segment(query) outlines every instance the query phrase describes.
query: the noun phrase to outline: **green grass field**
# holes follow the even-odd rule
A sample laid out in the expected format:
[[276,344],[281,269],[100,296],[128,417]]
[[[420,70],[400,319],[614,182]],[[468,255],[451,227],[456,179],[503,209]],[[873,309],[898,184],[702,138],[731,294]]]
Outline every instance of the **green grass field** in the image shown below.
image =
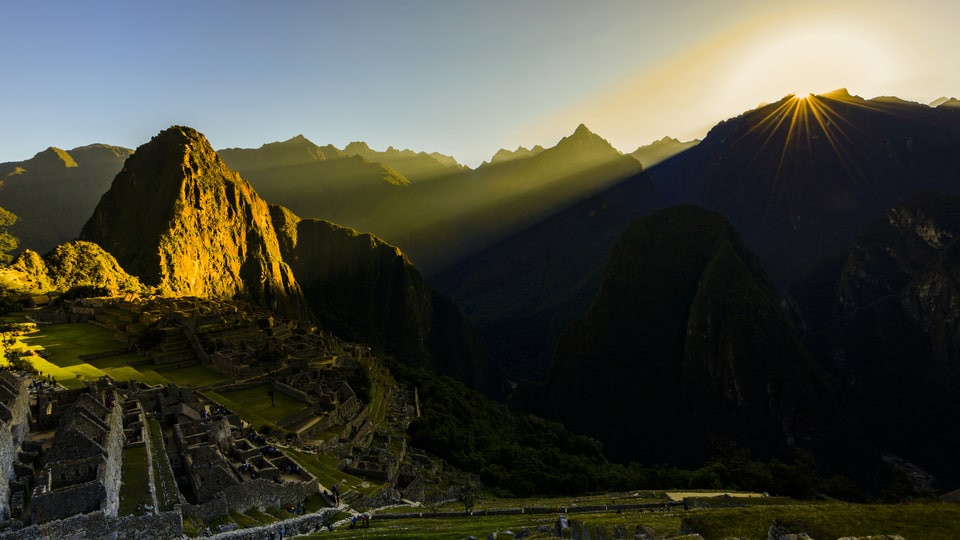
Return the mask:
[[352,489],[369,496],[374,494],[384,486],[380,482],[366,482],[362,479],[339,470],[335,467],[339,461],[338,457],[321,454],[313,454],[291,449],[286,453],[305,469],[312,474],[325,489],[331,490],[333,484],[341,484],[341,495]]
[[59,366],[66,367],[84,362],[78,356],[107,352],[123,348],[123,344],[114,339],[112,331],[89,324],[52,324],[50,325],[41,325],[39,332],[20,337],[22,341],[30,348],[37,348],[41,347],[46,350]]
[[123,449],[122,473],[120,495],[120,504],[119,515],[124,516],[134,514],[138,505],[153,504],[149,489],[149,478],[146,447],[139,447]]
[[272,389],[272,384],[263,384],[247,389],[224,392],[208,392],[209,397],[217,401],[221,398],[230,403],[220,402],[225,406],[236,412],[247,421],[258,427],[265,423],[273,425],[277,422],[298,412],[305,407],[306,403],[278,391],[274,391],[275,407],[271,403],[271,399],[268,394]]
[[218,372],[203,365],[197,365],[186,367],[174,370],[169,370],[155,373],[179,385],[184,386],[190,385],[199,387],[217,383],[229,379],[225,374]]
[[[688,529],[698,532],[706,540],[733,538],[765,539],[775,518],[795,533],[805,532],[815,539],[829,539],[852,536],[899,535],[907,539],[944,540],[960,538],[960,505],[934,502],[919,502],[895,505],[859,505],[843,503],[793,502],[786,505],[752,505],[740,508],[724,508],[663,512],[642,512],[634,511],[594,513],[568,513],[572,526],[581,532],[585,525],[591,537],[614,538],[616,527],[620,527],[627,538],[632,538],[639,525],[647,538],[666,538],[679,535],[682,523]],[[536,526],[543,525],[553,528],[558,514],[525,515],[384,519],[372,518],[370,530],[350,530],[344,525],[336,529],[337,538],[381,538],[410,539],[418,538],[461,539],[471,535],[483,539],[492,532],[531,530],[530,538],[553,538],[549,533],[536,533]],[[553,500],[555,506],[572,501],[567,500]]]

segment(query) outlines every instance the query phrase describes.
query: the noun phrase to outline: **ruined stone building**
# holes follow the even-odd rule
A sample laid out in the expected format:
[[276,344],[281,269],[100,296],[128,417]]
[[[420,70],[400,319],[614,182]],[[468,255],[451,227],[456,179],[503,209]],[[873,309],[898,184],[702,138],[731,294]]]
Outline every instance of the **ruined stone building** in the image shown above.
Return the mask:
[[[28,386],[31,380],[27,377],[19,376],[10,371],[0,371],[0,439],[0,518],[5,520],[11,516],[11,503],[12,491],[11,486],[16,477],[15,464],[21,444],[29,429],[29,422],[30,418]],[[20,494],[19,498],[21,507],[24,494]]]
[[119,508],[119,493],[121,474],[123,440],[123,410],[117,403],[117,396],[113,391],[82,393],[63,417],[51,445],[44,458],[31,499],[33,518],[40,523],[60,519],[74,515],[99,511],[108,516],[116,516]]

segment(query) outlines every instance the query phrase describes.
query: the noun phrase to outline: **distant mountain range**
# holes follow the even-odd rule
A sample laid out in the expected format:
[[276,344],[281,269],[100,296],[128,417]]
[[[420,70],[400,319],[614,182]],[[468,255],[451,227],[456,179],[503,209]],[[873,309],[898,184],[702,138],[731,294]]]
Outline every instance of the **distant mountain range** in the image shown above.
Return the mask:
[[20,240],[20,247],[45,253],[62,243],[76,238],[82,226],[133,150],[120,147],[95,144],[66,151],[52,146],[25,161],[0,163],[0,179],[4,183],[0,193],[0,206],[15,213],[20,219],[9,231]]
[[641,170],[639,163],[581,125],[553,148],[498,153],[491,162],[473,170],[458,166],[450,157],[433,154],[394,151],[374,152],[361,143],[351,143],[343,152],[332,147],[319,147],[301,137],[252,149],[229,149],[219,151],[226,163],[239,172],[269,201],[285,206],[300,215],[322,218],[375,234],[404,249],[420,270],[429,274],[453,264],[465,256]]
[[[316,145],[301,136],[253,149],[212,150],[204,137],[190,128],[170,127],[129,157],[83,228],[80,238],[98,244],[68,243],[57,260],[26,251],[14,265],[38,281],[73,255],[85,261],[82,274],[116,272],[113,287],[148,287],[169,294],[249,299],[287,316],[310,317],[347,337],[386,349],[411,364],[454,376],[492,394],[501,389],[497,362],[518,385],[510,405],[550,417],[600,440],[615,460],[702,464],[716,447],[741,447],[759,457],[787,459],[806,451],[832,472],[871,479],[881,450],[915,461],[948,483],[960,482],[960,469],[954,464],[960,441],[950,430],[960,417],[960,287],[960,224],[960,107],[947,98],[928,106],[887,97],[865,100],[841,90],[817,96],[789,96],[718,124],[699,143],[663,139],[626,156],[582,125],[552,148],[504,150],[473,171],[446,156],[389,149],[379,153],[358,142],[341,149]],[[79,152],[50,150],[19,164],[6,164],[0,205],[17,211],[4,195],[16,177],[62,179],[85,166]],[[21,212],[29,224],[39,215],[28,204]]]

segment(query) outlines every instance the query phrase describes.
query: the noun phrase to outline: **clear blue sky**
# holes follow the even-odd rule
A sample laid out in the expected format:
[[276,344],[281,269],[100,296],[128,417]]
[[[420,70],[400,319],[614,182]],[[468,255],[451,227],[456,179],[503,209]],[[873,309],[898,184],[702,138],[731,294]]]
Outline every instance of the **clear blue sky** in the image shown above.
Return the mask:
[[491,1],[167,1],[80,2],[0,0],[3,24],[0,33],[0,161],[23,160],[51,145],[67,149],[96,142],[136,147],[170,124],[187,124],[206,134],[215,147],[254,147],[301,133],[320,145],[365,140],[374,148],[396,147],[443,152],[474,166],[501,147],[551,145],[583,122],[626,152],[662,136],[699,137],[718,121],[791,92],[820,92],[843,86],[864,97],[892,94],[925,103],[941,96],[960,96],[959,2],[942,0],[777,2],[769,0]]

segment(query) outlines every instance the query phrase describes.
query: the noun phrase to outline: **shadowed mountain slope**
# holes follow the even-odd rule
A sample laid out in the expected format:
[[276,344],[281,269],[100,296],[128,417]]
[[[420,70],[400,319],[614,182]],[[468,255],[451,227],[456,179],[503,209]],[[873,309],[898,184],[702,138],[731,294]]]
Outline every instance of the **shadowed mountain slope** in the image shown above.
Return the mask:
[[960,416],[960,195],[924,193],[912,197],[866,228],[846,257],[839,257],[791,288],[785,298],[790,311],[805,334],[805,340],[822,365],[841,383],[852,407],[880,446],[925,466],[939,478],[960,482],[960,471],[955,458],[960,450],[960,437],[950,428]]
[[589,307],[599,288],[604,267],[614,245],[627,224],[655,208],[658,200],[651,181],[647,175],[641,173],[616,186],[577,204],[474,255],[428,279],[432,285],[452,296],[474,322],[495,358],[499,361],[506,375],[513,379],[542,380],[548,371],[560,333]]
[[664,137],[647,145],[642,146],[630,154],[641,163],[644,169],[648,169],[682,152],[699,144],[700,140],[694,140],[681,142],[677,139],[670,137]]
[[758,254],[775,283],[781,287],[807,274],[818,260],[846,252],[863,227],[911,194],[920,191],[960,192],[960,110],[885,99],[865,100],[841,90],[817,96],[789,97],[718,124],[699,145],[650,172],[667,203],[694,203],[723,213],[744,236],[745,243]]
[[405,363],[455,377],[469,385],[496,394],[502,393],[498,370],[483,351],[472,327],[451,301],[430,289],[404,254],[397,248],[369,234],[364,234],[323,220],[299,218],[284,208],[273,206],[272,210],[284,258],[291,265],[316,320],[344,337],[387,349],[402,358]]
[[786,456],[798,447],[821,450],[844,439],[843,411],[827,379],[801,345],[798,337],[775,301],[773,290],[755,255],[749,252],[723,216],[691,206],[673,207],[634,222],[621,236],[606,267],[600,291],[588,313],[563,332],[549,379],[533,401],[535,411],[563,422],[567,427],[600,439],[612,460],[698,464],[707,458],[711,446],[730,441],[763,457]]
[[[596,277],[607,262],[599,245],[609,248],[628,223],[651,209],[679,203],[691,203],[722,212],[743,235],[744,243],[756,253],[776,286],[781,287],[807,274],[822,259],[843,254],[865,225],[914,192],[925,190],[960,192],[960,109],[934,108],[905,102],[867,101],[842,91],[800,99],[790,96],[716,125],[701,143],[645,171],[654,184],[649,190],[623,189],[637,179],[633,177],[596,194],[589,202],[632,211],[606,214],[604,222],[578,207],[562,210],[548,220],[534,224],[510,238],[470,257],[462,264],[430,277],[431,283],[452,296],[477,323],[479,332],[490,343],[499,342],[506,331],[504,347],[490,345],[511,376],[543,380],[545,359],[552,356],[556,342],[544,328],[550,317],[543,317],[553,298],[592,297],[598,284]],[[544,242],[567,246],[568,278],[561,282],[525,280],[521,291],[511,290],[515,273],[525,274],[510,263],[525,249],[541,252]],[[585,231],[597,239],[598,246],[589,246],[589,238],[578,240]],[[492,284],[505,283],[509,294],[499,292]],[[580,300],[580,314],[587,309],[588,301]],[[505,314],[497,321],[497,310]]]
[[20,248],[45,253],[57,245],[75,238],[126,159],[133,152],[129,149],[99,144],[95,144],[66,151],[51,147],[25,161],[0,164],[0,179],[4,183],[0,193],[0,205],[16,214],[20,218],[10,229],[10,233],[20,240]]

